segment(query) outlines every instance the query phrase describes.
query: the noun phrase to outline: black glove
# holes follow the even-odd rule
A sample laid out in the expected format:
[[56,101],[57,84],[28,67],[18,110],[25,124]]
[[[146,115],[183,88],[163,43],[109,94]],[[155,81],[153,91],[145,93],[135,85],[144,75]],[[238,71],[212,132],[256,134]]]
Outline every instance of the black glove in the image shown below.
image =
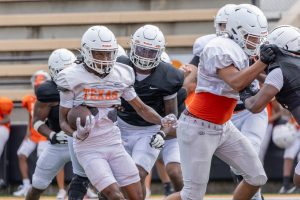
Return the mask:
[[264,63],[268,65],[275,60],[276,56],[276,52],[280,51],[279,50],[278,47],[274,44],[262,44],[260,47],[260,60]]
[[67,135],[62,131],[58,132],[60,133],[52,132],[50,133],[49,138],[51,144],[66,144],[68,143],[67,139]]
[[166,136],[164,132],[161,130],[154,135],[152,135],[150,143],[149,143],[151,147],[157,149],[161,150],[164,146],[165,141],[164,140],[165,136]]
[[245,105],[245,100],[257,94],[259,90],[260,89],[255,88],[255,85],[254,84],[250,84],[250,85],[246,87],[246,88],[239,92],[240,99]]

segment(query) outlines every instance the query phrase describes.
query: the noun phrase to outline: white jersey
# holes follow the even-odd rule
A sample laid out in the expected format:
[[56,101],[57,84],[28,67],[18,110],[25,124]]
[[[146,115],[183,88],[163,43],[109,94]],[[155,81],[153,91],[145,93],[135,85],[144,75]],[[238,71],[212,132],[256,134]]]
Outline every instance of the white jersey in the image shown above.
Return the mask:
[[71,108],[80,105],[86,105],[91,107],[106,108],[110,107],[114,105],[120,105],[121,103],[120,97],[122,97],[126,100],[131,100],[137,96],[134,90],[133,86],[135,78],[134,73],[132,68],[126,65],[120,63],[116,63],[111,72],[105,78],[101,78],[94,74],[87,71],[82,64],[72,68],[67,68],[59,73],[58,77],[56,82],[60,90],[67,90],[73,92],[73,102],[62,102],[65,107]]
[[217,75],[217,69],[221,69],[233,65],[239,70],[241,70],[246,67],[249,67],[249,59],[240,46],[232,40],[228,38],[219,36],[213,39],[205,46],[201,55],[198,70],[197,76],[197,80],[196,93],[203,92],[207,92],[218,95],[223,96],[230,98],[238,99],[239,95],[237,91],[234,90]]
[[202,36],[196,39],[196,40],[193,45],[193,55],[196,56],[200,57],[201,54],[204,48],[208,42],[212,40],[212,39],[217,37],[217,35],[215,34],[210,34],[208,35]]
[[132,68],[124,64],[116,63],[109,75],[104,78],[101,78],[94,74],[87,71],[82,64],[75,67],[65,69],[59,73],[56,83],[61,91],[60,105],[67,108],[71,108],[80,105],[86,105],[92,107],[97,107],[99,112],[95,117],[96,122],[95,126],[91,131],[88,137],[83,144],[74,139],[75,151],[80,151],[76,146],[86,146],[83,148],[93,148],[99,145],[121,143],[121,140],[119,130],[108,117],[108,113],[112,108],[110,107],[121,103],[120,97],[121,97],[128,101],[132,100],[137,96],[133,86],[135,78]]

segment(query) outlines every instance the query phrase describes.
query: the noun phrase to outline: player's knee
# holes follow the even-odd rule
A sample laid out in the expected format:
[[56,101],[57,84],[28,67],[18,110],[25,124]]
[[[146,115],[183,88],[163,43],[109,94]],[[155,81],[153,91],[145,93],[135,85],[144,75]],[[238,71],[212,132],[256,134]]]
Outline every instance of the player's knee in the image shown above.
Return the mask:
[[23,154],[18,154],[18,157],[19,161],[24,161],[22,162],[27,161],[27,157]]
[[182,174],[181,170],[180,165],[179,163],[170,163],[166,166],[166,170],[170,178],[176,179],[181,177],[182,179]]
[[89,181],[87,177],[83,177],[76,175],[72,178],[72,179],[70,184],[68,192],[68,196],[69,200],[82,200],[87,191],[87,187],[89,183]]
[[148,173],[143,167],[139,166],[137,166],[137,167],[139,171],[139,175],[141,179],[141,183],[144,183],[145,179],[148,174]]
[[125,200],[125,199],[121,191],[119,190],[103,190],[102,192],[107,199],[112,200]]
[[36,188],[32,185],[33,186],[29,189],[28,194],[29,192],[32,196],[36,196],[41,194],[44,190],[45,189],[40,189]]
[[255,186],[260,186],[264,185],[267,181],[267,176],[265,175],[260,175],[253,177],[252,177],[244,180],[249,184]]
[[47,181],[41,178],[34,176],[33,177],[32,182],[32,186],[36,189],[40,190],[44,190],[49,186],[50,182],[51,181]]

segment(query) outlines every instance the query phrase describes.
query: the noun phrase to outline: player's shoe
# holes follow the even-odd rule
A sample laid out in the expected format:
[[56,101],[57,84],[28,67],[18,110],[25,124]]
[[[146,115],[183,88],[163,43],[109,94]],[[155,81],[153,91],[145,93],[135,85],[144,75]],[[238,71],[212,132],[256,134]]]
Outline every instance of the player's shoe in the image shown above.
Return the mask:
[[67,194],[65,190],[64,189],[60,189],[57,194],[56,199],[59,200],[64,200]]
[[20,185],[17,190],[18,191],[13,192],[13,196],[20,197],[24,196],[25,197],[29,190],[31,186],[30,184],[28,185],[24,186],[26,185]]
[[87,197],[88,198],[93,199],[97,199],[98,197],[98,195],[90,188],[87,189],[87,195],[86,193]]

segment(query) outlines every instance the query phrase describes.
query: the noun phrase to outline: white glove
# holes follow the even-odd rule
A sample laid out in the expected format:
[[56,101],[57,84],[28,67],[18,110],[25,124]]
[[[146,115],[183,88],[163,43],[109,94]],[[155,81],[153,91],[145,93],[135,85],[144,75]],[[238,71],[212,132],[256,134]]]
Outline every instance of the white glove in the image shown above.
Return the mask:
[[171,113],[172,114],[169,114],[161,119],[161,125],[164,127],[169,128],[173,127],[171,128],[177,128],[178,123],[177,121],[177,117],[175,115]]
[[80,140],[84,140],[88,137],[89,133],[94,126],[95,124],[95,119],[93,115],[89,115],[87,116],[86,117],[86,122],[84,127],[82,126],[81,125],[81,119],[78,117],[76,120],[76,124],[77,130],[73,132],[73,137]]
[[59,133],[53,132],[50,133],[49,137],[51,144],[66,144],[68,143],[67,138],[67,134],[66,136],[65,132],[61,131]]
[[152,136],[150,143],[149,143],[151,147],[157,149],[161,150],[164,146],[165,140],[164,142],[165,133],[162,131],[157,132],[155,135]]

